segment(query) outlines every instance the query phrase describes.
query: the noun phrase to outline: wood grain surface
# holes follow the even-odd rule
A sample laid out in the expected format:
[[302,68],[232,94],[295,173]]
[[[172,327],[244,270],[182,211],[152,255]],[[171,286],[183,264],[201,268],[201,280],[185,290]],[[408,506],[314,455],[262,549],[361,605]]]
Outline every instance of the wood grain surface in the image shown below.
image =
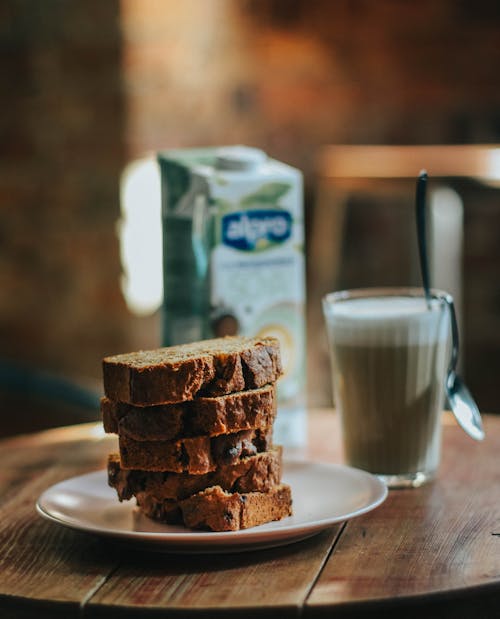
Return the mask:
[[[486,416],[487,439],[481,444],[475,443],[445,417],[443,460],[438,480],[417,490],[391,491],[388,500],[373,512],[328,530],[308,540],[276,549],[223,555],[185,556],[132,551],[124,544],[113,543],[45,521],[35,513],[35,500],[47,487],[63,479],[105,467],[106,455],[116,447],[115,437],[106,437],[95,423],[53,430],[0,442],[0,615],[1,619],[36,617],[248,617],[394,617],[431,616],[442,617],[500,617],[500,417]],[[338,434],[338,420],[332,411],[317,411],[310,414],[310,458],[339,462],[342,456]]]
[[46,617],[80,617],[80,605],[117,565],[95,538],[78,534],[43,520],[36,514],[35,503],[38,496],[48,487],[62,479],[104,466],[106,449],[102,443],[109,443],[93,424],[67,430],[50,430],[33,437],[21,437],[2,442],[0,457],[1,472],[0,483],[0,618]]
[[[335,528],[305,541],[280,548],[242,554],[190,556],[155,556],[140,560],[137,556],[127,556],[110,578],[90,600],[88,606],[88,616],[95,617],[119,616],[120,609],[127,608],[131,617],[144,617],[144,606],[168,609],[168,616],[188,616],[194,612],[211,617],[275,617],[298,616],[305,600],[313,585],[334,542],[340,527]],[[116,609],[116,614],[110,614],[110,609]]]
[[[485,424],[486,438],[482,443],[472,441],[450,418],[445,417],[445,440],[439,476],[435,482],[414,490],[392,490],[382,508],[347,523],[334,552],[327,562],[307,602],[307,617],[329,616],[333,604],[340,616],[349,616],[355,607],[360,611],[364,605],[373,615],[388,616],[389,608],[396,599],[395,615],[404,611],[406,618],[412,612],[421,617],[428,602],[437,604],[436,595],[445,593],[438,616],[463,617],[500,616],[500,445],[499,418],[488,417]],[[472,595],[476,587],[485,587],[481,595]],[[495,604],[492,595],[494,590],[496,594]],[[472,607],[467,606],[470,597]]]

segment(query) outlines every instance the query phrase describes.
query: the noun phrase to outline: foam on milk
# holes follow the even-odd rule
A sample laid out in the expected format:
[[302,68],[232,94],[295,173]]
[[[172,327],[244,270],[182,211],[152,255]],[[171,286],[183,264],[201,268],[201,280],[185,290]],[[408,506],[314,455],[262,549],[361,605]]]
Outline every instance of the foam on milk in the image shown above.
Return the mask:
[[327,321],[329,327],[335,326],[335,341],[340,344],[348,344],[364,346],[372,344],[403,345],[422,344],[430,341],[443,340],[448,337],[449,323],[448,314],[441,312],[443,301],[432,298],[430,310],[424,297],[396,296],[355,298],[343,300],[339,299],[334,303],[326,303]]

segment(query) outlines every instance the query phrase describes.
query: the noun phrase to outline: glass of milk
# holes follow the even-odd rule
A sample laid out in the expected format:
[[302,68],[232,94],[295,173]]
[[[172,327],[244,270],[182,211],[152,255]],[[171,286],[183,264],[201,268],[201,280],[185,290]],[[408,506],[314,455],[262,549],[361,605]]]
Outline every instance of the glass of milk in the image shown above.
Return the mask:
[[444,401],[444,390],[450,352],[450,324],[449,311],[442,292],[433,290],[429,305],[420,288],[372,288],[336,292],[326,295],[322,301],[329,339],[334,397],[341,419],[345,456],[349,465],[366,470],[379,476],[391,487],[417,487],[435,477],[440,459],[441,429],[441,413]]

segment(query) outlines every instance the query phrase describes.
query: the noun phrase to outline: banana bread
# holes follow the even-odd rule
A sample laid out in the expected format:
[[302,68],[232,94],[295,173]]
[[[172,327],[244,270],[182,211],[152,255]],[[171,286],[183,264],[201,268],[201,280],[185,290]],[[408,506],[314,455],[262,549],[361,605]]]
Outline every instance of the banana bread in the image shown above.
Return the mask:
[[268,427],[273,423],[276,412],[276,389],[274,385],[268,385],[262,388],[229,394],[217,397],[199,397],[192,401],[179,404],[139,407],[111,400],[105,397],[101,399],[101,409],[105,431],[128,436],[138,441],[157,440],[172,440],[184,437],[204,435],[214,436],[249,429]]
[[193,475],[185,473],[155,472],[123,469],[120,464],[119,454],[111,454],[108,459],[108,482],[110,486],[116,489],[120,501],[130,499],[139,492],[145,492],[160,500],[168,499],[181,500],[211,486],[219,486],[225,491],[245,493],[253,491],[266,492],[279,483],[281,479],[282,467],[282,449],[280,445],[268,451],[244,458],[235,464],[222,465],[214,471],[204,474]]
[[279,520],[292,514],[292,507],[291,488],[285,484],[281,484],[274,487],[268,492],[228,493],[219,486],[212,486],[182,501],[159,500],[152,495],[145,492],[138,493],[136,499],[140,510],[149,517],[170,524],[182,524],[190,528],[214,531],[234,531],[251,527],[275,520]]
[[146,471],[169,471],[178,473],[185,472],[193,474],[204,474],[214,470],[218,466],[225,464],[234,464],[242,458],[266,451],[270,448],[272,441],[272,428],[249,430],[212,437],[205,436],[186,438],[175,441],[137,441],[125,435],[119,435],[119,446],[121,466],[126,469],[138,469]]
[[276,381],[282,373],[279,341],[274,337],[256,338],[237,336],[215,339],[153,350],[111,356],[103,359],[103,379],[105,395],[110,399],[140,406],[168,404],[191,400],[200,395],[217,396],[232,392],[258,388]]

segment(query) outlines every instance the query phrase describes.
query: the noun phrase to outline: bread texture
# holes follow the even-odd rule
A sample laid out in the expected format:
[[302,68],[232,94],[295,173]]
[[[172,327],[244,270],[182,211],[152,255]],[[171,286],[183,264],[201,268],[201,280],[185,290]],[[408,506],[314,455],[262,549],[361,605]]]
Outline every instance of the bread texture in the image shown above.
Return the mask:
[[148,406],[189,401],[200,395],[215,396],[250,389],[255,389],[276,381],[282,373],[282,367],[278,340],[272,337],[258,338],[235,336],[215,339],[146,351],[111,356],[103,359],[103,381],[105,394],[109,399],[139,406]]
[[195,475],[186,473],[154,472],[148,472],[140,470],[129,470],[121,468],[119,454],[110,454],[108,461],[108,484],[115,489],[120,501],[129,499],[141,492],[145,492],[160,500],[181,500],[199,492],[208,487],[219,486],[225,491],[245,493],[253,491],[266,492],[275,486],[280,482],[282,471],[282,448],[278,446],[268,451],[244,458],[234,464],[222,465],[215,470],[208,473]]
[[122,434],[127,435],[137,440],[172,440],[182,436],[186,430],[185,411],[183,404],[176,404],[140,407],[102,397],[100,402],[100,406],[104,430],[107,433]]
[[241,459],[269,449],[272,444],[272,428],[265,428],[220,435],[215,437],[203,436],[180,439],[176,441],[137,441],[126,436],[119,435],[119,446],[121,467],[125,469],[139,469],[145,471],[167,471],[179,473],[204,474],[214,470],[219,466],[225,464],[234,464]]
[[267,492],[252,492],[244,493],[224,491],[220,486],[212,486],[182,501],[160,500],[153,495],[145,492],[139,493],[136,498],[140,510],[147,516],[159,521],[171,524],[183,524],[189,528],[216,531],[233,531],[248,528],[272,521],[279,520],[292,514],[292,500],[290,487],[285,484],[279,484]]
[[229,394],[217,397],[199,397],[192,401],[177,404],[139,407],[105,398],[101,398],[101,411],[105,431],[127,436],[137,441],[158,440],[172,440],[185,437],[204,435],[214,436],[249,429],[268,427],[273,423],[276,413],[276,385],[268,385],[262,388]]
[[282,374],[279,340],[272,337],[238,337],[220,338],[176,346],[105,357],[102,362],[105,397],[100,400],[104,431],[118,435],[118,453],[109,454],[107,471],[109,485],[116,490],[119,501],[135,498],[138,509],[134,512],[168,524],[180,524],[189,528],[211,531],[237,531],[289,516],[292,512],[291,488],[282,482],[282,447],[272,444],[273,427],[277,411],[276,381]]

